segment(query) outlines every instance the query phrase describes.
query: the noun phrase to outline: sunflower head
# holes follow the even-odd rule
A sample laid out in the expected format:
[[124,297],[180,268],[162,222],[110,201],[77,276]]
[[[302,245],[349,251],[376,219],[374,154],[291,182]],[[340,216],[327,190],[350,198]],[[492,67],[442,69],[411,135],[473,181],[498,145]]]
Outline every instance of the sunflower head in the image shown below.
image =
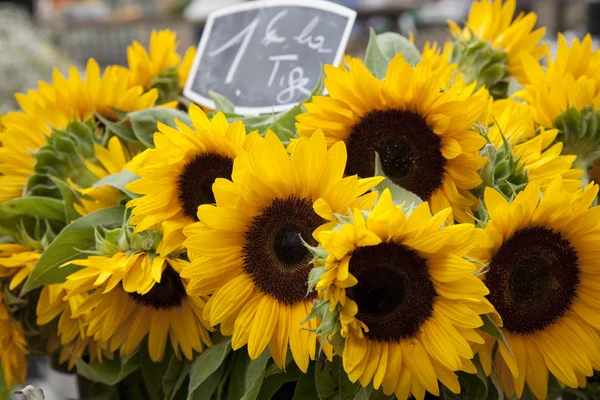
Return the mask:
[[545,70],[526,53],[520,55],[529,81],[523,90],[513,95],[526,101],[532,108],[536,122],[547,128],[557,128],[560,132],[558,139],[565,143],[564,153],[577,155],[584,166],[600,157],[599,145],[600,141],[600,131],[598,127],[600,122],[600,50],[593,51],[591,35],[587,35],[582,41],[574,39],[570,47],[563,36],[559,33],[557,54],[554,60],[549,60],[549,67]]
[[473,250],[472,256],[489,267],[484,279],[490,293],[488,298],[503,320],[502,330],[508,346],[485,334],[486,341],[478,353],[485,372],[489,375],[493,365],[507,395],[521,397],[525,383],[538,399],[547,399],[549,372],[564,386],[576,387],[585,385],[585,378],[600,366],[600,337],[597,331],[600,324],[596,291],[598,276],[595,272],[596,268],[597,240],[600,236],[600,209],[591,206],[598,192],[598,186],[590,185],[575,193],[564,190],[559,175],[541,192],[539,182],[532,182],[509,203],[503,195],[490,188],[486,189],[484,202],[490,217],[485,228],[485,234],[477,248]]
[[545,28],[534,30],[537,18],[536,13],[520,14],[514,19],[516,0],[480,0],[473,3],[464,29],[459,28],[456,23],[449,21],[449,25],[455,40],[452,58],[459,66],[459,72],[464,73],[467,82],[477,81],[479,85],[486,86],[495,99],[507,97],[508,84],[510,77],[514,77],[521,84],[526,83],[528,76],[525,72],[520,56],[521,52],[527,52],[536,61],[543,57],[546,51],[546,46],[540,43],[545,33]]
[[151,33],[148,52],[141,43],[135,41],[127,48],[127,54],[129,69],[129,85],[133,87],[139,85],[145,88],[156,88],[159,93],[160,103],[176,99],[185,83],[195,56],[195,47],[188,48],[183,58],[177,53],[177,38],[176,33],[169,30],[155,31]]
[[[158,98],[158,92],[154,89],[145,93],[141,86],[129,87],[127,81],[127,71],[114,67],[108,67],[101,76],[99,65],[93,59],[89,60],[83,80],[75,66],[71,69],[68,78],[63,77],[58,71],[53,72],[53,83],[40,82],[39,89],[15,95],[23,111],[10,113],[3,117],[4,129],[0,134],[2,145],[0,149],[0,201],[5,201],[24,195],[27,191],[28,181],[36,172],[36,152],[41,148],[48,145],[57,149],[63,141],[73,139],[73,134],[81,139],[81,132],[75,133],[68,125],[74,122],[84,123],[92,132],[83,136],[92,137],[96,135],[95,126],[90,120],[97,113],[111,120],[117,120],[116,110],[126,112],[134,111],[152,107]],[[82,179],[93,178],[91,174],[82,169],[74,172],[83,174]],[[91,151],[94,145],[87,143],[84,148]],[[52,168],[53,161],[39,168]],[[50,139],[55,132],[59,132],[56,139]],[[71,148],[77,144],[67,143]],[[60,150],[67,155],[71,152]]]
[[[174,256],[164,258],[154,251],[158,243],[151,236],[127,235],[107,234],[102,244],[97,246],[100,255],[70,262],[84,268],[68,276],[63,286],[66,291],[65,302],[84,296],[78,307],[71,307],[71,318],[83,322],[83,338],[91,338],[97,344],[106,344],[109,352],[119,351],[122,356],[131,355],[148,336],[148,353],[154,362],[162,360],[169,338],[176,356],[192,359],[194,352],[202,352],[205,347],[211,345],[208,325],[202,317],[202,311],[207,299],[201,296],[191,297],[186,294],[187,281],[180,277],[180,272],[189,262]],[[112,238],[118,245],[109,245]]]
[[315,294],[307,294],[311,255],[303,242],[316,246],[315,232],[336,225],[337,215],[346,215],[349,207],[369,208],[377,196],[373,192],[359,197],[380,182],[381,178],[360,179],[355,176],[344,177],[346,154],[344,143],[337,143],[328,150],[323,132],[317,132],[310,138],[300,138],[289,155],[282,143],[273,132],[268,131],[264,138],[257,137],[249,151],[242,150],[235,162],[231,180],[217,179],[213,187],[216,205],[201,205],[198,210],[199,221],[185,228],[187,239],[184,244],[192,262],[181,275],[191,280],[187,290],[190,295],[212,295],[205,309],[205,315],[213,326],[220,323],[223,334],[232,335],[232,347],[237,349],[247,344],[250,357],[256,359],[267,347],[278,366],[284,366],[288,347],[300,370],[307,371],[309,359],[315,358],[316,336],[307,330],[317,327],[315,321],[304,322]]
[[317,289],[321,297],[330,302],[330,309],[338,313],[341,324],[341,334],[345,339],[342,356],[344,369],[352,382],[359,380],[363,387],[371,383],[377,390],[381,385],[386,396],[393,393],[400,399],[407,399],[411,394],[422,399],[426,391],[439,396],[438,380],[456,394],[461,390],[455,371],[473,372],[471,342],[482,343],[482,339],[475,329],[483,324],[480,314],[491,312],[493,308],[484,297],[488,292],[483,283],[473,274],[478,267],[462,257],[475,245],[481,232],[471,224],[443,225],[452,209],[446,209],[432,216],[427,202],[421,204],[407,216],[394,202],[387,188],[367,218],[360,210],[355,210],[350,221],[332,230],[321,231],[317,238],[328,255]]
[[230,125],[223,113],[218,113],[210,120],[198,106],[192,105],[189,111],[192,123],[190,127],[176,120],[177,129],[159,123],[157,132],[154,137],[156,148],[147,150],[133,159],[130,170],[141,178],[129,184],[126,189],[143,196],[129,201],[128,206],[133,208],[131,222],[139,231],[162,226],[164,238],[160,252],[166,254],[179,247],[184,238],[182,232],[183,227],[198,220],[197,211],[199,205],[214,203],[213,184],[217,178],[231,178],[235,158],[245,148],[249,147],[254,133],[248,135],[242,122],[238,121]]
[[477,153],[485,144],[485,139],[470,128],[483,118],[488,106],[488,93],[483,89],[474,92],[475,84],[465,85],[459,75],[451,80],[447,68],[439,68],[440,64],[431,57],[424,57],[414,68],[399,54],[391,61],[384,81],[377,80],[358,59],[351,60],[349,72],[329,65],[325,67],[326,75],[325,84],[330,96],[314,96],[311,103],[304,104],[308,112],[297,116],[297,128],[301,137],[309,137],[318,129],[323,129],[327,143],[331,146],[338,142],[345,142],[348,154],[345,171],[347,175],[356,174],[361,177],[372,177],[375,172],[375,153],[379,155],[383,171],[394,183],[414,193],[422,199],[430,202],[435,212],[452,206],[456,219],[467,221],[476,202],[467,191],[482,183],[477,172],[487,161]]

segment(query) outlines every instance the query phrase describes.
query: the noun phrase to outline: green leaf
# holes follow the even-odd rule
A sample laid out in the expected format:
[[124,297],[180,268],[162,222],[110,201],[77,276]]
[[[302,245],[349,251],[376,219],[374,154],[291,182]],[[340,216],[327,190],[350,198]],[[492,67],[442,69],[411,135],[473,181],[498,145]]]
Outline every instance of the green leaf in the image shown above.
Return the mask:
[[360,382],[352,383],[343,368],[341,357],[335,356],[332,362],[327,361],[321,366],[317,365],[315,374],[316,380],[316,385],[319,399],[324,400],[352,400],[360,388]]
[[174,399],[188,375],[192,366],[192,362],[186,359],[182,361],[177,359],[177,358],[174,354],[170,360],[166,371],[162,379],[162,388],[165,400],[170,400]]
[[383,79],[384,78],[389,64],[389,60],[385,57],[381,49],[377,40],[377,36],[373,28],[370,28],[370,34],[369,41],[367,46],[364,60],[364,64],[374,76],[379,79]]
[[278,372],[270,374],[268,370],[277,365],[273,363],[271,367],[269,367],[265,375],[266,376],[262,384],[258,398],[267,400],[272,398],[273,396],[285,383],[295,381],[299,378],[302,373],[295,363],[291,363],[289,367],[284,371],[282,371],[277,368]]
[[0,205],[0,227],[3,227],[2,231],[13,236],[17,230],[22,221],[31,222],[35,222],[36,219],[49,221],[64,224],[65,218],[64,204],[61,200],[44,197],[23,197],[10,200]]
[[213,91],[209,91],[209,94],[213,101],[214,101],[216,110],[225,113],[234,113],[234,104],[225,96]]
[[56,177],[50,176],[50,178],[56,185],[59,189],[63,197],[64,211],[66,219],[66,225],[77,219],[82,216],[74,209],[74,204],[79,203],[79,196],[77,192],[66,182]]
[[167,354],[172,352],[169,345],[167,348],[167,352],[161,361],[157,363],[153,362],[149,355],[147,344],[147,341],[143,341],[145,342],[140,346],[139,355],[142,375],[147,391],[150,396],[151,400],[161,400],[162,398],[161,394],[162,384],[162,379],[165,375],[169,366],[171,358],[172,357]]
[[197,389],[220,367],[228,353],[231,351],[230,338],[229,339],[204,350],[204,352],[193,362],[190,373],[190,380],[188,392],[191,397],[196,389]]
[[323,93],[325,86],[324,84],[325,74],[323,66],[321,64],[320,70],[320,74],[317,83],[311,92],[311,93],[302,103],[312,102],[312,97],[316,96],[320,96],[324,94]]
[[127,120],[126,119],[120,123],[115,123],[99,114],[96,114],[96,118],[105,126],[105,130],[115,135],[128,142],[137,142],[138,140],[134,133],[133,129],[131,127],[124,124]]
[[304,112],[301,106],[297,105],[285,113],[283,114],[278,114],[275,122],[270,125],[267,129],[269,129],[276,133],[280,140],[285,144],[289,144],[290,140],[297,137],[297,134],[295,126],[296,120],[296,116]]
[[115,188],[126,194],[128,196],[132,198],[140,197],[140,196],[129,191],[125,187],[126,185],[140,178],[127,169],[119,173],[109,175],[101,179],[93,185],[94,188],[98,188],[104,186],[110,186]]
[[375,176],[384,176],[385,178],[375,189],[381,194],[385,189],[389,189],[395,204],[403,204],[405,212],[411,210],[423,202],[417,195],[397,185],[388,178],[386,176],[383,170],[380,159],[379,154],[375,151]]
[[377,42],[382,53],[389,63],[398,53],[402,53],[404,60],[413,66],[419,63],[421,56],[420,52],[413,43],[411,43],[409,39],[395,32],[387,32],[377,35]]
[[99,210],[78,219],[63,229],[41,256],[25,283],[22,292],[24,294],[42,285],[64,282],[67,276],[81,267],[71,266],[60,268],[66,262],[87,257],[85,251],[95,247],[95,229],[100,226],[107,227],[115,227],[122,224],[126,208],[120,206]]
[[226,398],[228,400],[240,400],[244,395],[246,391],[245,386],[245,376],[247,367],[250,361],[248,353],[246,349],[231,352],[231,364],[232,364],[228,380],[225,386]]
[[175,123],[175,119],[178,119],[186,125],[191,126],[191,121],[188,114],[178,109],[162,107],[156,107],[130,113],[129,116],[133,131],[137,139],[146,146],[153,148],[154,144],[153,139],[154,133],[158,131],[157,122],[161,122],[172,127],[176,127]]
[[364,64],[377,79],[384,79],[389,65],[391,61],[398,53],[402,53],[405,61],[414,66],[420,61],[421,57],[420,53],[416,47],[409,40],[398,33],[388,32],[382,34],[376,35],[374,30],[370,28],[370,36],[365,55]]
[[512,355],[512,351],[506,339],[501,330],[495,322],[490,318],[489,314],[481,316],[484,324],[479,329],[484,332],[495,338],[503,343]]
[[315,362],[311,362],[308,369],[306,374],[301,374],[298,380],[294,394],[294,395],[292,400],[319,399],[317,391],[315,371]]
[[257,400],[266,372],[266,367],[267,363],[271,357],[268,348],[256,359],[249,362],[246,370],[245,379],[245,388],[246,390],[242,400]]
[[220,382],[223,375],[225,371],[225,365],[221,364],[217,371],[208,377],[194,392],[189,394],[188,397],[189,400],[212,400]]
[[110,386],[115,385],[140,367],[138,354],[136,353],[130,356],[121,358],[116,354],[113,360],[105,359],[101,362],[95,360],[88,364],[80,358],[76,358],[76,363],[77,373],[94,382],[101,383]]

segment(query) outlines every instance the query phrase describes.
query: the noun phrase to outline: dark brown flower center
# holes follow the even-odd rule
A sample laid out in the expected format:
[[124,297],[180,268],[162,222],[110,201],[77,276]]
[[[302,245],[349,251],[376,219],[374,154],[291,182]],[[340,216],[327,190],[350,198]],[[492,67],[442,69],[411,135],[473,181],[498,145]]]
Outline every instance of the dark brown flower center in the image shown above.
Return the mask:
[[424,118],[412,111],[393,109],[381,111],[372,111],[362,117],[359,123],[353,126],[350,134],[346,141],[348,156],[346,171],[347,176],[356,174],[362,177],[372,177],[375,172],[375,151],[379,154],[382,168],[385,175],[398,185],[414,193],[424,200],[429,200],[434,191],[441,186],[445,170],[446,161],[441,152],[442,141],[427,124]]
[[312,201],[292,196],[285,199],[276,199],[258,215],[253,220],[245,234],[246,242],[243,247],[244,270],[251,275],[254,283],[261,291],[274,297],[282,303],[292,304],[314,298],[314,293],[307,295],[307,285],[310,268],[311,254],[301,241],[303,240],[312,245],[316,245],[316,241],[312,237],[313,231],[326,222],[314,212]]
[[360,247],[354,251],[350,259],[349,270],[358,280],[358,284],[347,289],[347,296],[358,304],[357,318],[366,324],[369,329],[366,335],[369,339],[385,342],[394,342],[414,337],[418,334],[423,323],[432,315],[434,300],[436,293],[428,271],[427,260],[412,250],[400,244],[392,243],[384,243],[374,246]]
[[230,179],[233,167],[233,160],[215,153],[206,153],[197,155],[185,165],[180,175],[177,183],[178,193],[178,198],[183,209],[184,215],[193,220],[198,222],[197,213],[198,206],[205,204],[211,204],[215,203],[215,199],[212,188],[216,178],[223,178]]
[[158,310],[162,310],[180,307],[184,299],[187,295],[184,286],[178,273],[169,266],[167,266],[162,275],[160,283],[156,283],[149,292],[143,295],[136,293],[128,293],[129,296],[137,303],[143,306],[150,307]]
[[543,227],[532,227],[519,230],[501,246],[497,253],[492,257],[486,277],[486,284],[490,291],[489,299],[501,316],[504,324],[504,328],[515,334],[530,334],[544,329],[554,323],[568,311],[576,295],[580,277],[577,253],[566,239],[559,233]]

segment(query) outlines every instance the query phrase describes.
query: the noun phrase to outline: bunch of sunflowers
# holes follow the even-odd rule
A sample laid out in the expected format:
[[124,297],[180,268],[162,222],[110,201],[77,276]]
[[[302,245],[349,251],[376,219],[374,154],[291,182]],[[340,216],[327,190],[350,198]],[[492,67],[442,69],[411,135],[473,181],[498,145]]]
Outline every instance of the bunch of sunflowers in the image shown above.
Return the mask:
[[53,81],[16,97],[22,109],[0,119],[0,396],[7,397],[12,385],[26,383],[27,356],[51,355],[54,367],[78,373],[81,398],[166,399],[422,399],[431,395],[449,399],[563,398],[599,395],[600,343],[600,207],[595,206],[599,187],[589,180],[588,168],[600,157],[600,51],[593,52],[590,36],[569,43],[559,34],[557,55],[551,57],[533,13],[515,16],[515,0],[481,0],[474,3],[464,29],[451,22],[452,40],[442,45],[428,43],[420,53],[409,39],[390,33],[371,36],[364,61],[347,57],[341,66],[325,65],[324,80],[305,102],[281,114],[243,117],[220,95],[216,111],[205,110],[180,97],[196,50],[178,54],[173,32],[153,32],[148,51],[137,42],[128,47],[128,67],[110,66],[101,74],[98,64],[90,59],[83,78],[74,67],[66,78],[55,72]]

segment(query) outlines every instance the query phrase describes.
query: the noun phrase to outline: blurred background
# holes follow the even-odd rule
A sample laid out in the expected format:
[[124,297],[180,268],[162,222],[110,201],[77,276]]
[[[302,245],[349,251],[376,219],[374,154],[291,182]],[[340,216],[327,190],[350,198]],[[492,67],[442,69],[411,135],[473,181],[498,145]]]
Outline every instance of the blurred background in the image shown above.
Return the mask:
[[[13,94],[37,86],[37,80],[50,80],[53,66],[65,73],[71,63],[81,68],[89,57],[93,57],[102,65],[126,63],[126,48],[135,39],[146,45],[152,29],[170,29],[177,32],[181,54],[188,46],[197,44],[205,21],[209,13],[220,8],[244,2],[244,0],[0,0],[0,114],[16,108]],[[373,26],[377,32],[394,31],[407,35],[411,31],[415,33],[416,43],[420,49],[425,41],[444,41],[448,36],[447,19],[462,22],[466,18],[472,0],[337,0],[335,2],[357,10],[358,16],[347,50],[351,55],[362,56],[368,39],[368,27]],[[600,35],[600,0],[518,0],[518,7],[524,11],[534,11],[539,15],[538,24],[547,26],[549,42],[556,37],[556,32],[561,31],[568,35],[580,35],[588,31],[596,36]]]

